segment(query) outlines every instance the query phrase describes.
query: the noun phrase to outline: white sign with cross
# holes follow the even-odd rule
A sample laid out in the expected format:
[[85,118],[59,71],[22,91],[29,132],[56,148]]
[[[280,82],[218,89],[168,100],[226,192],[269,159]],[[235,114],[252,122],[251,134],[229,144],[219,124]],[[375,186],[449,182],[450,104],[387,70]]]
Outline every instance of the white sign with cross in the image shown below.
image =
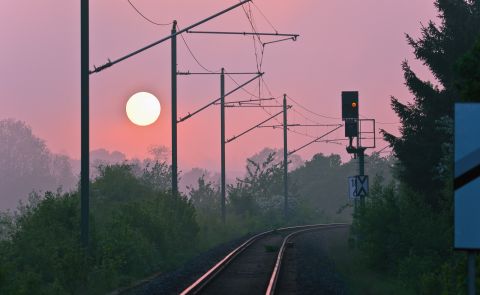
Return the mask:
[[358,175],[356,176],[352,176],[348,177],[349,195],[349,199],[355,199],[359,198],[364,197],[368,194],[369,188],[369,179],[367,175]]
[[360,175],[356,176],[356,185],[357,183],[356,189],[356,193],[357,197],[364,197],[368,194],[369,188],[369,180],[368,175]]

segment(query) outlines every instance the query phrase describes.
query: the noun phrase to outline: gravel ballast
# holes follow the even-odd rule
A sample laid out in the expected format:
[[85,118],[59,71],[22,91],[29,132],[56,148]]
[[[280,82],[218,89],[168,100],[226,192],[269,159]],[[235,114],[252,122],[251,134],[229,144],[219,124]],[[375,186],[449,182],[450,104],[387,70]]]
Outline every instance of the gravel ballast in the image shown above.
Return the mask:
[[193,258],[176,270],[159,275],[146,282],[122,292],[119,292],[115,294],[130,295],[135,295],[178,294],[186,288],[223,258],[232,251],[253,235],[252,234],[248,234],[242,237],[225,243],[215,247]]
[[336,228],[302,234],[292,240],[292,247],[288,248],[284,260],[282,267],[278,290],[280,295],[291,294],[340,295],[348,294],[345,282],[336,270],[335,264],[329,254],[332,248],[338,243],[347,243],[349,228]]

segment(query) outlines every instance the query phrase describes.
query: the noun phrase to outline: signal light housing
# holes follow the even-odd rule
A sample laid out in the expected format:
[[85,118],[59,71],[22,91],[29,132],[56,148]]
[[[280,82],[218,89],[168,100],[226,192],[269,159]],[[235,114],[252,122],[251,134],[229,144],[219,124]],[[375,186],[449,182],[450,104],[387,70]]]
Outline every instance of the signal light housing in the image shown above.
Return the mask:
[[358,91],[343,91],[342,94],[342,118],[345,122],[345,136],[350,138],[358,136],[358,132],[359,104],[359,96]]
[[359,96],[358,91],[345,91],[343,92],[342,93],[342,119],[358,119],[359,115]]

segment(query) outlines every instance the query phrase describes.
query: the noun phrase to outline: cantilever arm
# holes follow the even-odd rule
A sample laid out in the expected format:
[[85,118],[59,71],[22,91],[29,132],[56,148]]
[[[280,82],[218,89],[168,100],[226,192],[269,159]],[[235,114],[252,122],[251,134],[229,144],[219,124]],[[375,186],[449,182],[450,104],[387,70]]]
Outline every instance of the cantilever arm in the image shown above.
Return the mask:
[[244,4],[253,1],[251,0],[244,0],[230,7],[207,18],[191,25],[175,33],[163,38],[144,47],[122,57],[112,61],[108,60],[108,62],[98,67],[94,67],[94,70],[89,70],[89,74],[97,73],[118,63],[129,58],[138,54],[159,44],[164,42],[174,37],[192,29],[221,15],[222,15]]
[[[259,127],[265,123],[271,120],[279,115],[283,113],[283,110],[273,115],[267,119],[256,125],[243,132],[242,133],[227,140],[225,143],[229,143],[251,131]],[[291,106],[287,106],[287,109],[291,108]]]
[[288,153],[289,157],[292,153],[293,154],[314,143],[319,142],[319,140],[332,133],[342,127],[344,125],[340,125],[338,126],[332,130],[315,139],[308,143]]
[[[178,120],[177,123],[180,123],[188,119],[207,108],[221,100],[221,98],[218,98],[204,106],[192,113],[190,113],[186,116]],[[262,76],[265,73],[258,73],[256,76],[229,92],[225,94],[225,98],[226,97],[231,94],[242,88],[248,84]]]

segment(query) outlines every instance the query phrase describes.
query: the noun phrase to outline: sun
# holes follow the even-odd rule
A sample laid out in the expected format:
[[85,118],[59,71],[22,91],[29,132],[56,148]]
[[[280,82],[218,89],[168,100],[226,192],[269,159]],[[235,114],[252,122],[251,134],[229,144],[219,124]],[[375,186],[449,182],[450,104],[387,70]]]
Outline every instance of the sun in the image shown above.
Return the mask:
[[147,126],[153,124],[158,118],[161,112],[161,106],[159,101],[153,94],[146,92],[138,92],[131,96],[128,101],[126,105],[126,112],[128,117],[131,122],[139,126]]

